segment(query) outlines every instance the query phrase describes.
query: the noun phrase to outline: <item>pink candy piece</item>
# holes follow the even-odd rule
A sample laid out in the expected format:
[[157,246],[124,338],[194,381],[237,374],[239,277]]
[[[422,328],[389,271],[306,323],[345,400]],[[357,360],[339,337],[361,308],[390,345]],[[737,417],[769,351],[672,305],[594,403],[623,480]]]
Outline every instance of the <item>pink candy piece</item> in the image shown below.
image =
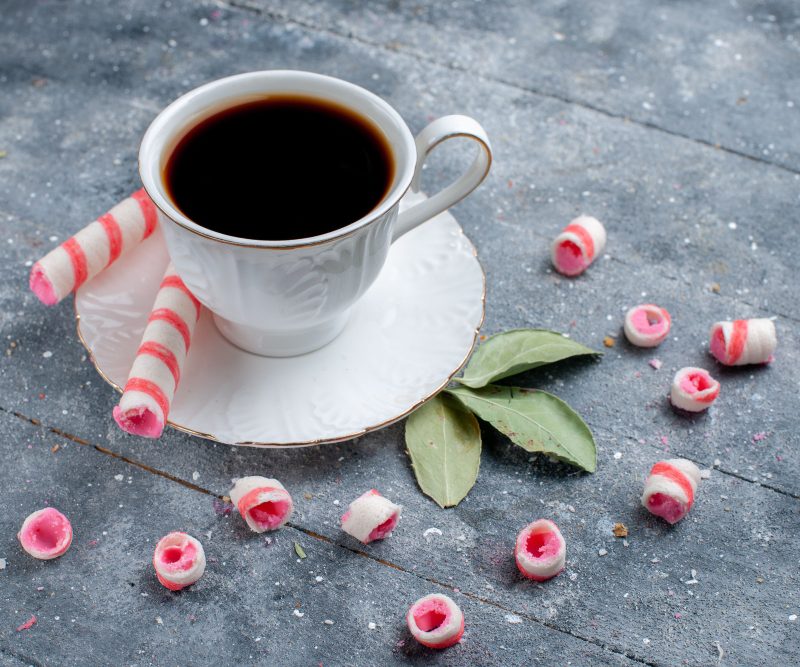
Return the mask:
[[140,189],[46,255],[32,267],[29,284],[31,289],[46,306],[55,305],[71,292],[115,261],[123,254],[151,235],[157,223],[158,216],[157,209],[144,190]]
[[389,536],[399,521],[402,508],[385,498],[376,489],[372,489],[355,500],[351,502],[345,514],[341,517],[342,529],[346,532],[365,544]]
[[37,622],[38,618],[34,615],[31,615],[28,620],[23,623],[16,628],[16,631],[19,632],[27,630],[34,626]]
[[720,389],[720,383],[712,377],[709,372],[703,369],[694,367],[686,367],[679,370],[674,377],[671,388],[670,401],[674,407],[691,412],[700,412],[707,409],[719,395]]
[[522,575],[536,581],[545,581],[559,574],[565,568],[566,543],[560,531],[555,523],[546,519],[539,519],[525,527],[517,536],[514,553],[517,566]]
[[457,604],[448,596],[441,594],[431,594],[417,600],[410,608],[406,618],[408,627],[413,637],[420,643],[429,648],[442,649],[452,646],[460,641],[464,631],[464,616]]
[[200,542],[193,537],[183,532],[171,532],[159,540],[154,551],[153,564],[159,582],[171,591],[178,591],[194,583],[202,577],[206,566],[206,560],[203,548]]
[[45,560],[54,559],[64,554],[71,545],[73,534],[70,522],[62,513],[50,506],[30,514],[25,520],[17,536],[23,549],[34,558]]
[[685,459],[669,459],[655,464],[651,470],[645,484],[644,492],[641,500],[644,507],[653,514],[662,518],[671,524],[678,522],[688,513],[693,504],[696,491],[700,481],[700,471],[694,463]]
[[555,239],[551,248],[551,256],[552,262],[557,271],[567,276],[576,276],[584,272],[597,256],[603,252],[606,242],[606,232],[604,226],[596,219],[584,214],[573,220]]
[[277,529],[284,525],[289,519],[293,511],[293,502],[290,495],[278,480],[257,476],[249,476],[238,479],[229,494],[232,502],[251,530],[258,533]]
[[772,361],[772,357],[777,345],[777,340],[775,326],[772,320],[764,318],[718,322],[713,325],[710,332],[710,350],[713,356],[722,364],[732,366],[767,363]]
[[160,287],[139,348],[118,406],[113,409],[113,417],[120,428],[129,433],[151,438],[158,438],[163,431],[196,323],[200,316],[201,306],[170,265],[167,269]]
[[671,324],[671,318],[667,310],[653,304],[642,304],[632,308],[626,313],[624,325],[624,333],[629,342],[635,346],[648,348],[657,346],[668,336]]

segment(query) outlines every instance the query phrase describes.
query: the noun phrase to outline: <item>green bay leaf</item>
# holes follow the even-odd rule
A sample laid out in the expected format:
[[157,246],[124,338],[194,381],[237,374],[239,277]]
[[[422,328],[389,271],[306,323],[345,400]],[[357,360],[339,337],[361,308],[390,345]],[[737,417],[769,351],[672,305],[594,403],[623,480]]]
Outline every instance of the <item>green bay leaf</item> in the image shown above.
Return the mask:
[[480,463],[481,442],[480,429],[475,416],[450,396],[439,394],[428,401],[409,416],[406,422],[405,435],[407,449],[418,484],[424,493],[432,498],[443,508],[457,505],[468,493],[476,481]]
[[544,391],[491,385],[478,389],[459,387],[446,390],[482,420],[486,421],[506,435],[517,445],[530,452],[540,452],[590,472],[596,471],[596,447],[591,431],[579,415],[562,400]]
[[519,329],[505,332],[490,337],[477,348],[465,369],[463,376],[455,379],[459,383],[474,388],[483,387],[490,383],[528,370],[576,356],[591,355],[599,355],[603,353],[587,347],[568,338],[557,332],[541,329]]

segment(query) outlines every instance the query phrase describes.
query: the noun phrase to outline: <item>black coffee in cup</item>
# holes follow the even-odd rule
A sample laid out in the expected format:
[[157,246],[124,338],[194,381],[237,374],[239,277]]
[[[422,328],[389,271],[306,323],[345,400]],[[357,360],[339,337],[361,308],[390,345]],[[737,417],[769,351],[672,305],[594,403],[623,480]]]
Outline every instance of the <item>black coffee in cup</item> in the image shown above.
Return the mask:
[[371,211],[386,196],[394,175],[394,164],[387,138],[372,121],[347,108],[328,101],[295,95],[271,95],[260,100],[244,102],[217,112],[190,129],[178,142],[167,161],[163,176],[167,191],[177,208],[193,222],[210,230],[241,238],[276,241],[307,238],[327,233],[351,224]]

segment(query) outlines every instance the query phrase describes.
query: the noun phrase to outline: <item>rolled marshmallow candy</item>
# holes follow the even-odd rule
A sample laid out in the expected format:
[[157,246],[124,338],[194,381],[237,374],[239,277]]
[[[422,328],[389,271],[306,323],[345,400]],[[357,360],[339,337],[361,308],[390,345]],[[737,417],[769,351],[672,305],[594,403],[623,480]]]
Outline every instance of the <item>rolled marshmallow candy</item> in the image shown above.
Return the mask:
[[567,276],[575,276],[580,274],[603,252],[606,242],[606,231],[602,224],[596,219],[589,216],[581,215],[573,220],[555,239],[552,245],[551,252],[552,263],[559,272]]
[[632,308],[626,313],[624,325],[624,333],[629,342],[635,346],[648,348],[658,346],[669,334],[671,323],[671,318],[667,310],[653,304],[642,304]]
[[57,558],[65,553],[71,545],[73,534],[70,522],[62,513],[50,506],[32,513],[25,519],[17,536],[23,549],[34,558],[45,560]]
[[33,265],[29,282],[30,288],[45,305],[55,305],[71,292],[115,261],[126,252],[151,235],[157,224],[157,209],[144,190],[140,189],[74,235]]
[[201,313],[201,305],[188,289],[170,264],[164,276],[119,404],[113,410],[113,417],[120,428],[129,433],[156,439],[162,433],[168,417],[170,406],[179,383],[181,371],[189,348],[195,325]]
[[381,495],[377,490],[372,489],[351,502],[345,514],[341,518],[342,529],[349,534],[365,544],[388,537],[399,521],[402,508]]
[[279,480],[257,476],[249,476],[237,479],[229,494],[232,502],[251,530],[258,533],[277,529],[284,525],[290,518],[293,510],[293,500]]
[[525,527],[517,536],[515,547],[515,558],[518,569],[525,577],[538,581],[545,581],[557,575],[563,570],[565,565],[566,545],[563,536],[555,523],[546,519],[539,519]]
[[651,470],[645,484],[644,492],[641,500],[644,507],[653,514],[662,518],[671,524],[678,522],[687,514],[693,505],[695,493],[700,480],[700,471],[694,463],[685,459],[669,459],[655,464]]
[[203,547],[197,539],[183,532],[171,532],[159,540],[154,551],[153,562],[158,581],[168,589],[174,591],[180,590],[194,583],[202,577],[206,566],[206,560]]
[[691,412],[700,412],[707,409],[719,395],[720,383],[712,377],[709,372],[703,369],[694,367],[686,367],[679,370],[674,377],[671,388],[670,401],[674,407]]
[[770,362],[777,345],[775,325],[772,320],[764,318],[718,322],[712,326],[710,334],[710,350],[713,356],[722,364],[732,366],[766,363]]
[[430,594],[419,599],[410,607],[406,618],[408,627],[413,637],[420,643],[429,648],[442,649],[452,646],[460,641],[464,631],[464,616],[457,604],[448,596],[441,594]]

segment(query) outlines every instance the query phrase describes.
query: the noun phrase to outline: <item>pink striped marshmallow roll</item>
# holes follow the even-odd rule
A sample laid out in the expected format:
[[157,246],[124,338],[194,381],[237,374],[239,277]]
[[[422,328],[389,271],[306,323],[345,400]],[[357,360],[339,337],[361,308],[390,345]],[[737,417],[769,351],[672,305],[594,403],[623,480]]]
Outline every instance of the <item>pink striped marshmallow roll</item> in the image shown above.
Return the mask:
[[402,508],[381,495],[377,490],[371,489],[352,502],[345,513],[341,518],[342,529],[362,543],[367,544],[375,540],[379,540],[389,536],[399,521]]
[[30,288],[45,305],[54,305],[115,261],[123,254],[151,235],[156,226],[158,217],[156,207],[144,190],[141,189],[125,199],[95,221],[85,227],[33,265],[29,282]]
[[185,533],[176,531],[168,534],[159,540],[156,546],[153,557],[153,564],[158,581],[169,590],[178,591],[198,581],[204,573],[206,565],[206,560],[202,544],[195,538]]
[[41,560],[47,560],[59,557],[65,553],[71,545],[73,534],[70,521],[59,511],[51,507],[47,507],[31,513],[24,521],[18,534],[18,538],[22,547],[29,555]]
[[160,437],[166,423],[171,403],[180,380],[181,370],[188,352],[195,325],[201,313],[201,305],[188,289],[170,264],[162,281],[139,348],[118,406],[113,409],[113,416],[119,427],[131,434],[152,438]]
[[641,501],[644,507],[653,514],[664,519],[669,523],[673,524],[681,520],[691,509],[700,479],[700,471],[694,463],[685,459],[671,459],[657,462],[652,468],[645,484],[644,491]]
[[537,581],[545,581],[558,575],[565,568],[566,543],[559,529],[555,523],[546,519],[539,519],[528,525],[518,534],[515,545],[515,560],[520,573],[527,578]]
[[777,345],[776,329],[773,321],[765,318],[717,322],[712,326],[710,334],[710,350],[713,356],[722,364],[732,366],[755,364],[761,364],[770,362]]
[[237,479],[229,494],[232,502],[251,530],[258,533],[279,529],[288,521],[293,511],[293,500],[279,480],[257,476],[249,476]]
[[593,261],[603,252],[606,242],[606,232],[604,226],[598,220],[593,217],[582,215],[573,220],[555,239],[552,245],[551,252],[552,263],[559,272],[567,276],[576,276],[584,272]]
[[668,336],[671,325],[671,317],[667,310],[653,304],[642,304],[632,308],[625,314],[624,331],[626,337],[631,344],[640,347],[648,348],[658,346]]
[[679,370],[674,377],[671,388],[670,397],[671,404],[675,407],[690,412],[700,412],[707,409],[719,395],[720,389],[720,383],[711,376],[709,372],[703,369],[694,367],[686,367]]
[[459,642],[464,632],[464,616],[457,604],[448,596],[441,594],[430,594],[419,599],[409,609],[406,619],[408,627],[412,635],[418,642],[427,647],[437,649],[443,649],[454,645]]

